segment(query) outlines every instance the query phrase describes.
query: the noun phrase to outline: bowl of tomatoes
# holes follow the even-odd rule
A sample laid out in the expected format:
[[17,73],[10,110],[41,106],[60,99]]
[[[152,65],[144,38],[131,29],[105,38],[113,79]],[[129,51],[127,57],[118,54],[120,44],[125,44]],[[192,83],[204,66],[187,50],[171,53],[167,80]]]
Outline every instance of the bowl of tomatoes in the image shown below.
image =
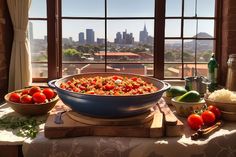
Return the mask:
[[5,95],[5,100],[10,106],[14,111],[22,115],[29,116],[37,116],[41,115],[46,114],[53,108],[59,99],[58,95],[57,94],[52,88],[46,87],[33,86],[23,89],[14,91]]
[[78,113],[94,117],[112,118],[116,118],[127,117],[137,115],[146,112],[158,102],[164,92],[170,88],[169,84],[163,81],[150,77],[142,76],[133,74],[115,73],[87,73],[85,74],[81,74],[69,76],[57,80],[53,80],[49,82],[49,86],[54,87],[63,103],[70,107],[73,110]]

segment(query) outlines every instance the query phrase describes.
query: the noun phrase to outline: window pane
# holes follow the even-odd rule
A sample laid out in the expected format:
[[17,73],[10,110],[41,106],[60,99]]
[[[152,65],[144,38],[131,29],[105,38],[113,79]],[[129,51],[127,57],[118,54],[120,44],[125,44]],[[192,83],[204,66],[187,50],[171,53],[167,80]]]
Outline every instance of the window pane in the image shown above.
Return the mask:
[[100,52],[100,51],[104,51],[105,38],[104,35],[104,21],[94,20],[63,20],[62,23],[62,49],[63,62],[95,62],[99,62],[103,61],[104,63],[104,58],[97,57],[96,54]]
[[195,64],[184,64],[184,77],[187,77],[196,76],[195,73],[196,73],[195,69],[196,71],[195,66]]
[[[108,46],[107,51],[108,49],[107,56],[108,62],[153,62],[153,48],[154,36],[153,38],[154,32],[154,21],[152,20],[109,20],[108,23]],[[101,56],[105,56],[105,55],[104,51],[99,54]]]
[[165,62],[181,62],[182,58],[181,55],[182,57],[182,40],[165,40]]
[[198,36],[196,37],[201,38],[213,38],[214,36],[214,20],[198,20]]
[[62,75],[65,76],[79,74],[83,73],[98,72],[105,72],[105,64],[62,64]]
[[32,0],[31,3],[31,5],[29,11],[29,17],[32,18],[46,18],[47,11],[46,10],[46,0]]
[[104,17],[105,15],[105,8],[104,0],[62,0],[62,16],[82,17]]
[[166,19],[165,24],[165,37],[180,37],[181,35],[181,20],[175,19],[174,20],[170,19]]
[[174,16],[172,17],[177,17],[181,16],[182,12],[182,0],[166,0],[166,16],[169,17]]
[[116,72],[127,73],[131,73],[141,75],[153,75],[153,64],[108,64],[107,69],[108,72]]
[[181,78],[182,76],[182,64],[165,64],[164,67],[164,77],[167,78]]
[[195,53],[196,49],[195,51],[196,40],[184,40],[184,44],[183,57],[183,61],[186,62],[195,62]]
[[215,0],[197,0],[197,16],[200,17],[214,17],[215,11]]
[[35,21],[31,20],[30,22],[29,20],[29,26],[28,33],[30,44],[30,48],[32,61],[43,62],[47,61],[47,22],[45,21]]
[[[127,0],[108,0],[107,3],[108,9],[107,7],[108,17],[154,17],[154,11],[155,1],[153,0]],[[98,2],[94,3],[97,4],[97,3]]]
[[197,62],[208,62],[210,60],[212,52],[213,52],[213,44],[214,40],[197,40]]
[[48,64],[46,63],[32,63],[32,70],[33,68],[32,73],[32,77],[35,78],[47,78],[48,76]]
[[208,69],[207,64],[197,64],[197,76],[207,76],[208,72]]
[[196,20],[184,20],[184,37],[195,37],[196,35],[196,28],[197,24],[196,26]]
[[195,8],[196,10],[195,5],[195,1],[197,0],[185,0],[184,3],[184,16],[188,17],[192,17],[195,16]]

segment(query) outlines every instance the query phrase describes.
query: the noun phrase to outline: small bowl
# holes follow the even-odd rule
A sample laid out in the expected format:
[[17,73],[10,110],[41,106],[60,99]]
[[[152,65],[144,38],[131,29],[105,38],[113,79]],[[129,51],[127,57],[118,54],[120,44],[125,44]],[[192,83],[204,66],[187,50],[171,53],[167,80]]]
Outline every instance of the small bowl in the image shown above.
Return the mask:
[[205,101],[202,97],[198,102],[183,102],[177,101],[178,97],[175,97],[171,99],[172,105],[175,106],[177,114],[180,116],[184,117],[188,117],[190,114],[194,113],[194,110],[199,110],[205,105]]
[[229,121],[236,121],[236,112],[231,112],[221,111],[222,120],[223,119]]
[[30,104],[18,103],[10,101],[9,100],[10,94],[13,93],[18,93],[22,91],[23,89],[15,91],[14,91],[5,95],[5,100],[10,106],[14,111],[22,115],[29,116],[37,116],[47,114],[55,105],[59,99],[59,98],[56,92],[55,91],[56,96],[53,99],[46,103],[34,104]]
[[208,106],[212,105],[217,107],[218,108],[222,111],[229,112],[236,112],[236,103],[230,103],[216,102],[210,100],[206,98],[205,99],[207,106]]

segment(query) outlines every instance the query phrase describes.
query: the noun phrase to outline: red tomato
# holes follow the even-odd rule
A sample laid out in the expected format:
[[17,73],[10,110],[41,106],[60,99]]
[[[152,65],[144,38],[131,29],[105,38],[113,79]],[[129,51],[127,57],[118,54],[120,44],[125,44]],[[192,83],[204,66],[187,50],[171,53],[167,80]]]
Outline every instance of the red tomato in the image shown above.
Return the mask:
[[138,78],[136,77],[132,77],[131,80],[136,81],[137,81]]
[[41,103],[45,102],[46,98],[46,96],[41,92],[37,92],[33,94],[33,99],[35,103]]
[[29,94],[29,89],[24,89],[23,91],[22,89],[21,95]]
[[44,90],[43,88],[43,93],[46,97],[48,99],[52,99],[54,96],[55,95],[53,90],[50,88],[45,88]]
[[86,90],[86,87],[85,87],[81,85],[80,87],[79,85],[79,89],[82,90]]
[[115,80],[119,79],[118,78],[117,74],[116,76],[115,74],[112,78]]
[[214,113],[216,119],[220,119],[221,115],[221,111],[216,107],[212,105],[210,105],[209,107],[208,105],[208,110]]
[[80,89],[75,87],[72,89],[74,92],[80,92]]
[[36,86],[34,86],[30,88],[29,91],[29,95],[33,96],[33,94],[37,92],[41,92],[41,91],[40,87]]
[[106,88],[104,89],[108,91],[113,89],[115,86],[113,85],[107,84],[103,87]]
[[20,94],[18,93],[12,93],[9,98],[10,101],[20,103]]
[[197,114],[191,114],[188,118],[187,120],[188,124],[192,130],[197,130],[201,128],[203,124],[203,120],[201,116]]
[[215,116],[214,113],[208,110],[204,111],[201,115],[201,116],[205,125],[209,126],[213,124],[214,124],[215,120]]
[[20,99],[21,103],[25,103],[28,104],[33,103],[32,100],[32,96],[28,95],[29,94],[25,94],[21,96]]

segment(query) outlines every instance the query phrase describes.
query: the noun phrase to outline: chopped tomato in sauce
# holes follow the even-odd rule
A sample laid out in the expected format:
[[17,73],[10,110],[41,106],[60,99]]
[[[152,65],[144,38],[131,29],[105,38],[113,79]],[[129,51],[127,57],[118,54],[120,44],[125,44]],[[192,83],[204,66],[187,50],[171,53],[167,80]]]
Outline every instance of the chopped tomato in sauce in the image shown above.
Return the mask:
[[86,77],[80,78],[74,78],[71,80],[69,80],[60,84],[60,88],[70,91],[87,94],[98,95],[110,95],[117,96],[128,95],[132,95],[149,94],[158,91],[159,89],[151,83],[146,82],[139,77],[133,77],[131,78],[114,75],[114,76],[103,77],[99,76],[93,77],[84,78]]

